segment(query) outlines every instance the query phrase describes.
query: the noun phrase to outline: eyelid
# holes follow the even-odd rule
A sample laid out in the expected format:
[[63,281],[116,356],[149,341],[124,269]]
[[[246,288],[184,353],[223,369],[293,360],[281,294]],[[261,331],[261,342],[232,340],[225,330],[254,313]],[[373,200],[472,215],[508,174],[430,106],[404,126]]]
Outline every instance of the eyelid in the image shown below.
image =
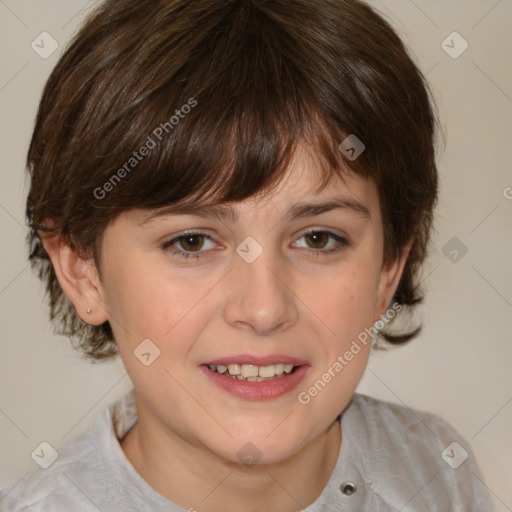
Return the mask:
[[300,237],[313,232],[320,232],[329,233],[343,238],[347,238],[348,240],[348,235],[345,234],[339,230],[332,228],[323,227],[319,226],[314,226],[306,228],[304,230],[300,231],[298,236]]
[[329,249],[321,248],[323,249],[303,248],[307,250],[307,251],[319,254],[327,254],[335,252],[352,245],[350,238],[346,235],[337,233],[332,230],[325,228],[309,228],[301,233],[300,236],[296,237],[293,243],[295,243],[302,238],[307,235],[321,233],[325,234],[332,240],[336,242],[335,246]]
[[217,243],[215,239],[205,230],[199,229],[191,229],[181,232],[177,233],[167,240],[162,243],[162,246],[167,247],[172,245],[181,239],[187,236],[191,236],[195,235],[202,236],[207,239],[213,242]]

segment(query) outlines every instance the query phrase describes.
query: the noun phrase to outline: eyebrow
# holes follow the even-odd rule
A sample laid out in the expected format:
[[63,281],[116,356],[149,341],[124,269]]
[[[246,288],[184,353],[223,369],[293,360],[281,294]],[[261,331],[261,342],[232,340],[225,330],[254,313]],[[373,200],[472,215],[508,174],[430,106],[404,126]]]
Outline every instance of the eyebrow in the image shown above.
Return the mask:
[[[301,202],[294,204],[284,216],[283,220],[292,220],[316,216],[337,209],[342,209],[351,211],[365,218],[370,219],[371,215],[369,209],[362,203],[354,199],[348,198],[336,198],[318,203]],[[139,225],[143,225],[148,223],[153,220],[170,215],[191,215],[208,218],[215,218],[219,220],[229,220],[235,223],[239,218],[238,213],[232,205],[222,204],[199,204],[197,205],[173,205],[157,210],[144,219]]]

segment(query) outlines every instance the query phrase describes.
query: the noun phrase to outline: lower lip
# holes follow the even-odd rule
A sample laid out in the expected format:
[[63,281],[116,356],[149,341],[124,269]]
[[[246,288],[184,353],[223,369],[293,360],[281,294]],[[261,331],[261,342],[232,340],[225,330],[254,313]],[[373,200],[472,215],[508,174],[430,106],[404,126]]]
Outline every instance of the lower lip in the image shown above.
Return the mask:
[[280,397],[293,390],[305,376],[309,368],[308,364],[297,367],[293,373],[287,374],[282,378],[270,381],[252,382],[235,379],[218,373],[211,370],[203,364],[200,368],[214,384],[228,392],[240,398],[251,400],[270,400]]

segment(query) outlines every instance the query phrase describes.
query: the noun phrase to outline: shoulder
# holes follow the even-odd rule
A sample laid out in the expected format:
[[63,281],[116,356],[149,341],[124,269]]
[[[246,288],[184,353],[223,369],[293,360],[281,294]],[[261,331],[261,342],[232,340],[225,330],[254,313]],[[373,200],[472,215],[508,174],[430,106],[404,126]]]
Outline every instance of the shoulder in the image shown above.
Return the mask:
[[[57,459],[45,469],[40,469],[24,477],[14,486],[0,494],[0,511],[5,512],[51,512],[75,510],[97,512],[102,504],[106,510],[111,504],[113,499],[118,499],[114,492],[119,489],[120,482],[130,471],[119,441],[137,420],[137,411],[133,391],[111,403],[97,418],[94,429],[76,437],[57,450]],[[45,456],[44,450],[53,450],[47,446],[40,455]]]
[[355,393],[350,407],[357,408],[368,423],[369,433],[374,435],[375,431],[374,428],[378,426],[379,435],[383,430],[394,432],[397,427],[409,436],[413,436],[419,433],[423,434],[430,433],[433,440],[440,440],[448,436],[459,435],[455,429],[445,420],[440,416],[434,413],[417,409],[407,406],[374,398],[363,394]]
[[353,416],[364,422],[367,439],[377,455],[377,462],[384,465],[391,460],[391,456],[399,461],[400,465],[414,465],[416,471],[426,467],[435,467],[443,473],[451,474],[450,470],[462,467],[468,460],[470,465],[476,464],[473,457],[469,457],[472,453],[468,442],[445,420],[436,414],[402,405],[381,400],[363,394],[355,394],[351,406],[359,412]]
[[366,445],[365,470],[370,480],[375,481],[375,488],[381,496],[396,501],[403,506],[407,498],[413,500],[410,505],[428,503],[450,504],[453,511],[480,510],[492,510],[490,499],[476,460],[468,441],[457,432],[448,422],[438,415],[406,406],[380,400],[364,395],[356,393],[348,409],[349,413],[346,423],[347,429],[361,444]]
[[46,469],[40,469],[24,477],[2,497],[1,510],[7,512],[22,512],[29,511],[34,512],[60,510],[82,510],[87,511],[91,509],[92,504],[84,495],[79,486],[86,473],[93,474],[95,470],[95,449],[93,439],[93,431],[77,437],[59,449],[57,459]]
[[469,448],[467,441],[445,420],[439,415],[407,406],[381,400],[365,395],[355,393],[351,407],[358,409],[360,418],[364,418],[366,429],[370,442],[377,443],[382,447],[382,442],[384,438],[389,444],[390,449],[395,450],[401,447],[409,450],[424,451],[428,454],[437,453],[441,461],[445,460],[441,456],[442,452],[453,442],[459,442]]
[[[50,512],[76,510],[97,512],[100,503],[109,503],[112,497],[111,491],[118,487],[120,475],[124,467],[124,456],[118,442],[137,420],[137,410],[133,390],[112,403],[98,415],[94,429],[76,437],[57,450],[57,459],[45,469],[40,469],[24,477],[13,486],[0,492],[0,511],[5,512]],[[47,446],[46,450],[54,450]]]

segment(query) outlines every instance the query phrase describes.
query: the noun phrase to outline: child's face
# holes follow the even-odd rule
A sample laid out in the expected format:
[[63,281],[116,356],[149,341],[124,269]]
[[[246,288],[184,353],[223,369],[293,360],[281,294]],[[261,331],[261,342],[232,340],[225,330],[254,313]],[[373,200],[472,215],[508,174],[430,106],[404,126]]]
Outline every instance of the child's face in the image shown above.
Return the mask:
[[[180,437],[228,460],[239,462],[239,450],[250,441],[262,455],[261,463],[271,463],[286,459],[327,428],[348,403],[367,363],[370,344],[358,343],[361,349],[349,361],[343,357],[359,334],[372,325],[384,313],[396,289],[406,256],[383,267],[383,231],[377,191],[373,182],[347,173],[347,182],[333,181],[318,195],[314,192],[319,182],[317,162],[305,152],[296,155],[286,179],[267,199],[251,198],[234,206],[239,219],[178,215],[167,215],[142,224],[151,212],[136,209],[122,214],[106,228],[102,248],[102,282],[98,293],[113,329],[123,361],[135,386],[140,403],[140,419],[160,434]],[[299,366],[295,373],[267,382],[246,382],[210,371],[207,364],[252,363],[264,366],[287,363]],[[338,199],[350,201],[349,205],[313,216],[287,217],[287,213],[299,203],[319,204]],[[160,349],[160,356],[147,367],[134,354],[141,341],[149,339]],[[200,231],[209,237],[184,238],[166,250],[161,247],[187,230]],[[303,235],[312,228],[348,239],[348,247],[325,234]],[[173,255],[170,250],[189,250],[190,258]],[[147,348],[142,359],[153,360],[153,348]],[[319,379],[317,393],[307,391]],[[253,261],[248,259],[257,255],[257,243],[263,252]],[[282,371],[279,366],[266,371]],[[359,210],[349,206],[358,203]]]

